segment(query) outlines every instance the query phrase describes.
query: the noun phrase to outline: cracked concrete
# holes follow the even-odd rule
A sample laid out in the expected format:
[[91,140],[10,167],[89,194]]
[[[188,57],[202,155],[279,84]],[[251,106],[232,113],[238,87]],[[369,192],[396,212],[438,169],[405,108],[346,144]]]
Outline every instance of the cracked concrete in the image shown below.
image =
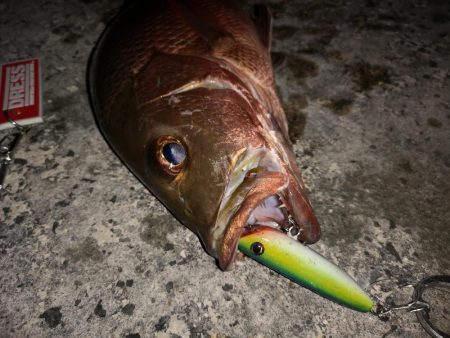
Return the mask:
[[[398,314],[385,321],[349,310],[320,297],[248,259],[231,272],[221,272],[213,259],[205,253],[195,235],[178,223],[156,199],[125,169],[103,140],[95,124],[86,94],[85,71],[89,54],[106,23],[120,7],[121,0],[13,1],[0,2],[0,62],[40,56],[43,66],[45,123],[34,126],[21,142],[6,180],[9,193],[0,196],[0,337],[58,337],[63,336],[144,337],[427,337],[413,314]],[[428,274],[450,274],[450,5],[444,1],[349,2],[307,1],[276,1],[271,4],[275,19],[273,50],[287,55],[286,66],[277,73],[277,84],[288,115],[298,161],[324,234],[313,248],[346,270],[371,293],[383,299],[406,300],[408,291],[397,287],[407,281],[415,282]],[[448,312],[438,322],[449,331]],[[448,296],[440,301],[448,305]]]

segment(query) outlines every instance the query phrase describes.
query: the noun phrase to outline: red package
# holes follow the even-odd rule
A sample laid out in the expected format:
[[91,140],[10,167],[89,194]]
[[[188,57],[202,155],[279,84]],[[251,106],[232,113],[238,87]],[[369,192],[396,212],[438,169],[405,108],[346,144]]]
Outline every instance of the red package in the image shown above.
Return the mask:
[[4,112],[7,111],[8,116],[20,125],[25,125],[35,123],[42,122],[42,97],[40,75],[40,63],[39,59],[29,59],[3,64],[1,67],[0,104],[2,111],[0,115],[0,130],[13,127],[13,125],[7,119]]

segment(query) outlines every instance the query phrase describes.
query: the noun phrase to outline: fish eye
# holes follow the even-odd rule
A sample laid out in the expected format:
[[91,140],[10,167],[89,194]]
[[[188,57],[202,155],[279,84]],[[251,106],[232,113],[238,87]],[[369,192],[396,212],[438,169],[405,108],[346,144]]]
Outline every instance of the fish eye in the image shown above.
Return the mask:
[[162,154],[167,161],[171,164],[175,166],[181,164],[186,158],[186,152],[182,144],[176,143],[168,143],[163,146],[162,150]]
[[258,242],[254,242],[253,244],[252,242],[251,248],[252,252],[256,255],[262,255],[264,252],[264,247],[262,243]]
[[187,160],[187,152],[186,148],[181,140],[179,140],[174,137],[165,135],[160,137],[156,140],[156,149],[152,148],[156,151],[156,157],[159,164],[164,171],[169,174],[173,176],[179,174],[184,167]]

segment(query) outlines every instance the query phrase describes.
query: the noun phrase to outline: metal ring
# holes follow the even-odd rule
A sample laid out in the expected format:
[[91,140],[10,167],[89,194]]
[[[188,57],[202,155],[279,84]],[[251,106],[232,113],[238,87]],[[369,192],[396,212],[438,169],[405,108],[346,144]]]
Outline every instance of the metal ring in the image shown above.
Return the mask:
[[[415,287],[414,297],[416,301],[424,302],[422,295],[426,289],[428,289],[439,286],[450,289],[450,275],[438,275],[427,277],[421,280]],[[440,330],[431,322],[429,314],[429,308],[419,311],[417,311],[416,314],[418,320],[428,334],[435,338],[450,338],[450,334],[444,332]]]

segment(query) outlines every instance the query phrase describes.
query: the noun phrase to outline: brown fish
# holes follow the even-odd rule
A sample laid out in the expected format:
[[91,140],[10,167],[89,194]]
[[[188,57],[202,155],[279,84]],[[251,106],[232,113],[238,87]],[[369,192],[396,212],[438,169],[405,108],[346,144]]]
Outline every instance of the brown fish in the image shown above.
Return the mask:
[[177,218],[199,236],[207,251],[218,259],[221,269],[230,268],[236,256],[238,241],[247,227],[269,226],[295,237],[301,242],[312,243],[319,239],[320,229],[309,202],[288,134],[287,121],[276,93],[270,55],[271,31],[271,16],[266,6],[256,6],[255,17],[251,19],[228,1],[168,0],[164,1],[142,1],[131,4],[108,26],[92,55],[89,72],[90,97],[100,129],[110,145],[126,165]]

